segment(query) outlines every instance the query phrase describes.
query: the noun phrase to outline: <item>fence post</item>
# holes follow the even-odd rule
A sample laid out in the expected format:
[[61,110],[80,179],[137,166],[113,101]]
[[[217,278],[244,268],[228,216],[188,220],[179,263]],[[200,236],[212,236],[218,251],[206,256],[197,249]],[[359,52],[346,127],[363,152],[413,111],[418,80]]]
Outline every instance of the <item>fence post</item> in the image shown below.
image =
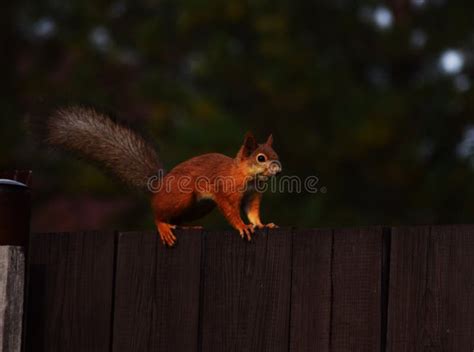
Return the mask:
[[25,261],[24,253],[22,247],[14,246],[0,246],[0,351],[5,352],[20,352],[21,348],[22,332],[23,309]]
[[[15,172],[10,174],[0,173],[0,246],[6,245],[15,246],[26,246],[28,241],[30,224],[31,196],[29,185],[31,173],[26,174],[24,173]],[[8,177],[1,177],[5,175]]]
[[31,172],[26,172],[28,178],[24,179],[25,173],[14,172],[9,178],[0,178],[0,352],[21,352],[25,279],[25,249],[27,245],[30,229],[31,197],[29,183]]

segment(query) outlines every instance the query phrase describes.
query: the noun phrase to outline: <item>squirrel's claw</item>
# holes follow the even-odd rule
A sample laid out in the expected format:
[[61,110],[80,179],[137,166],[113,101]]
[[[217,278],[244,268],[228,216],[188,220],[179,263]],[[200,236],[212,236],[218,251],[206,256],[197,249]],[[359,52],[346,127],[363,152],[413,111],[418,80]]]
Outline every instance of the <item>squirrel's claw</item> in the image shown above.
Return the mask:
[[273,229],[274,228],[278,228],[279,226],[275,225],[277,224],[271,223],[266,224],[258,223],[257,224],[253,224],[254,228],[260,229],[267,228]]
[[168,231],[164,231],[163,235],[160,234],[162,240],[164,244],[170,247],[173,247],[176,243],[176,238],[172,232],[170,228]]
[[162,243],[167,246],[172,247],[176,244],[176,240],[177,240],[172,230],[176,228],[176,227],[177,226],[162,222],[157,222],[156,224],[158,232],[160,236]]
[[248,225],[244,225],[239,231],[239,233],[242,239],[246,239],[245,238],[249,241],[251,241],[251,234],[253,234],[255,230],[254,229],[254,225],[250,224]]

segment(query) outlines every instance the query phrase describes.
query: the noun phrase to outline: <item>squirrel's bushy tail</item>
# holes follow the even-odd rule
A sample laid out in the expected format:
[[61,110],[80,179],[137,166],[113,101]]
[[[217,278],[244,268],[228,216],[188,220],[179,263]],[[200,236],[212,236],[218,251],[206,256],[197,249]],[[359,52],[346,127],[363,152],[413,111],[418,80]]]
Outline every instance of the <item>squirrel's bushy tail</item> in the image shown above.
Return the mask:
[[130,129],[91,108],[74,106],[56,110],[47,120],[45,137],[47,143],[72,152],[87,160],[93,161],[103,166],[127,184],[143,189],[147,188],[149,178],[158,174],[162,167],[155,149],[143,138]]

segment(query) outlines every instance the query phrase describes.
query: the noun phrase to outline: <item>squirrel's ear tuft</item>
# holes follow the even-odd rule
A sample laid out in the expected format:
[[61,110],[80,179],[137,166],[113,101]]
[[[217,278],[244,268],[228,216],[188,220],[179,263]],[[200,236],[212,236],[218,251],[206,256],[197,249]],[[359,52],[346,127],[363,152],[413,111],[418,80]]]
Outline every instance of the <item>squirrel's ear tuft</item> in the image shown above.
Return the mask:
[[273,144],[273,136],[274,135],[270,134],[265,144],[271,147]]
[[257,147],[257,143],[255,138],[251,132],[250,131],[245,134],[243,145],[250,153],[249,154],[253,152]]
[[245,135],[243,144],[239,152],[239,156],[241,159],[249,157],[256,149],[258,146],[255,138],[251,132],[247,132]]

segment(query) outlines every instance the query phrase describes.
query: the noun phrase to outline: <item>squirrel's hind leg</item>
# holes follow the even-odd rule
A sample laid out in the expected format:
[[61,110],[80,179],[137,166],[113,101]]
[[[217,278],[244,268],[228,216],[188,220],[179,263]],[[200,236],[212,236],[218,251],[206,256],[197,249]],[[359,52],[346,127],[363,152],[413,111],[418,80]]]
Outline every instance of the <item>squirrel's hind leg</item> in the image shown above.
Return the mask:
[[176,229],[176,226],[157,220],[155,222],[157,229],[157,230],[164,245],[170,246],[171,247],[175,245],[177,239],[173,233],[172,229]]

